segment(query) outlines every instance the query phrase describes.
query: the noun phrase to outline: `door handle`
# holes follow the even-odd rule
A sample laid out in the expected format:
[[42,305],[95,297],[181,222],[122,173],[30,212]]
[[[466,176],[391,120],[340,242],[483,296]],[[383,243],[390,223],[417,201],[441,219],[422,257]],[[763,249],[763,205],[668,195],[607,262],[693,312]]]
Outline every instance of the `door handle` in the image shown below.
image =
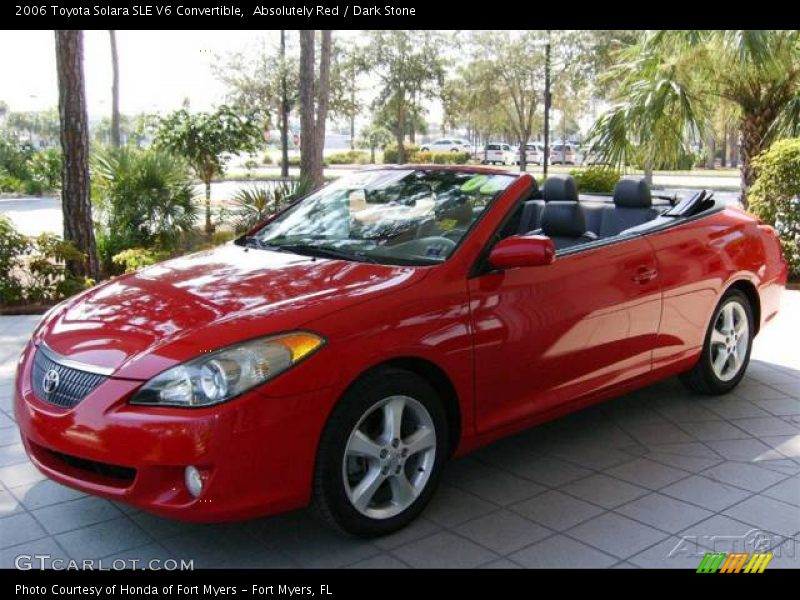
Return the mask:
[[635,283],[640,284],[644,284],[649,282],[655,279],[658,275],[657,269],[649,267],[640,267],[633,276],[632,279]]

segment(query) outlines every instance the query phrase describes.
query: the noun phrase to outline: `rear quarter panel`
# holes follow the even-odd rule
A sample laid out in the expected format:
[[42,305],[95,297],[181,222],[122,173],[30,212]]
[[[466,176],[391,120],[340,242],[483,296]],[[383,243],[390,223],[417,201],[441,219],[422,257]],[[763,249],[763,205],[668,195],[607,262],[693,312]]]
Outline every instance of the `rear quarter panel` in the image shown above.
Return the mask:
[[707,327],[714,309],[727,289],[737,281],[748,281],[760,294],[760,325],[777,313],[780,294],[786,282],[786,267],[782,260],[779,247],[754,217],[739,209],[727,208],[721,211],[690,220],[680,225],[646,236],[654,249],[658,265],[663,297],[659,334],[653,358],[654,370],[671,365],[691,364],[697,357],[703,345]]

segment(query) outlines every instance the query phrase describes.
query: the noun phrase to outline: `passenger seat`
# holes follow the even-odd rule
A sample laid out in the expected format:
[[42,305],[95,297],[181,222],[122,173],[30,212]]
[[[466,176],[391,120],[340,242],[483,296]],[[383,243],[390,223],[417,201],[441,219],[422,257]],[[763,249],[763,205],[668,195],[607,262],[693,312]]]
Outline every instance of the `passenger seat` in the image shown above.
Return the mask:
[[604,207],[601,216],[598,233],[601,238],[613,237],[630,228],[635,227],[653,219],[659,215],[659,211],[652,206],[651,192],[648,183],[642,178],[620,180],[615,187],[613,198],[614,205]]
[[546,179],[542,191],[542,200],[530,200],[523,203],[519,232],[522,234],[542,228],[542,220],[547,202],[559,201],[578,202],[578,194],[575,180],[570,176],[553,176]]
[[592,241],[598,238],[595,234],[587,230],[585,214],[580,204],[576,201],[552,201],[546,205],[543,215],[541,232],[552,240],[557,250]]

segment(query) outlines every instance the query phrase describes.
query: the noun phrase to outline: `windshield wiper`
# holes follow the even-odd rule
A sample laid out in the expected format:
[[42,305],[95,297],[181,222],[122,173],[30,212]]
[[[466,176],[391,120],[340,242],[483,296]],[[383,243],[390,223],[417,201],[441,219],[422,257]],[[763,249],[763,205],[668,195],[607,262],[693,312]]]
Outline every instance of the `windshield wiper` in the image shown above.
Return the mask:
[[294,244],[280,244],[273,246],[269,246],[270,250],[273,248],[305,255],[327,258],[355,261],[373,263],[379,263],[376,259],[360,252],[349,252],[325,246],[318,246],[310,244],[296,243]]

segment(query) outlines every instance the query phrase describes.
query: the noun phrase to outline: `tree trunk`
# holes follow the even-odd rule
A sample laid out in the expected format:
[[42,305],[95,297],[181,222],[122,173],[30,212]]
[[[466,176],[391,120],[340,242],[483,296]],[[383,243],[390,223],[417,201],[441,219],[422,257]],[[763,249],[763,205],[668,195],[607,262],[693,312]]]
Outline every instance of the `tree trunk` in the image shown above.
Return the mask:
[[350,132],[350,150],[355,151],[355,119],[356,115],[355,108],[355,102],[356,84],[355,69],[353,69],[351,81],[350,96],[351,105],[350,108],[351,112],[349,116]]
[[714,134],[710,133],[706,139],[705,156],[705,168],[709,170],[714,170],[715,168],[716,140]]
[[62,179],[62,206],[65,240],[73,243],[76,248],[86,255],[85,261],[69,261],[66,266],[69,273],[96,279],[99,273],[97,253],[93,224],[90,190],[88,126],[83,68],[83,34],[81,30],[56,30],[55,35],[56,61],[58,78],[60,131],[60,138],[63,156]]
[[721,140],[721,168],[727,168],[728,143],[729,133],[727,124],[723,129]]
[[316,188],[324,184],[323,167],[323,155],[325,139],[325,128],[329,104],[331,51],[332,39],[331,30],[322,30],[319,75],[319,82],[316,104],[314,100],[315,66],[315,30],[300,30],[300,91],[301,113],[301,177],[308,177]]
[[285,179],[288,178],[289,169],[288,148],[288,125],[289,107],[285,58],[286,56],[286,34],[285,30],[280,30],[280,56],[281,78],[281,113],[280,117],[281,137],[281,177]]
[[766,134],[775,117],[767,109],[759,114],[743,114],[740,124],[741,143],[740,147],[741,159],[741,195],[740,199],[743,206],[747,208],[749,191],[755,181],[755,174],[752,163],[753,159],[764,150],[764,142]]
[[301,133],[300,138],[300,153],[301,177],[311,178],[314,171],[319,169],[320,165],[315,165],[316,154],[314,147],[316,139],[315,132],[315,112],[314,93],[315,71],[315,30],[300,30],[300,63],[299,80]]
[[332,30],[321,30],[321,46],[319,72],[319,80],[315,129],[316,142],[315,147],[315,169],[312,174],[312,179],[316,188],[324,185],[324,152],[326,132],[326,124],[329,104],[330,90],[330,80],[332,45]]
[[738,133],[735,127],[732,127],[730,133],[730,138],[728,143],[729,147],[730,157],[730,166],[735,168],[739,166],[739,144]]
[[211,234],[214,230],[214,226],[211,220],[211,209],[210,205],[211,193],[211,176],[206,176],[208,177],[204,180],[205,188],[205,229],[206,233]]
[[647,181],[648,186],[652,187],[653,183],[653,168],[652,163],[649,162],[644,165],[644,176],[646,183]]
[[404,143],[405,137],[403,130],[399,126],[395,132],[395,139],[398,147],[397,156],[397,164],[405,164],[406,160],[406,155]]
[[527,169],[527,156],[526,147],[528,138],[524,139],[526,140],[521,140],[519,146],[519,162],[520,172],[525,172]]
[[119,148],[121,144],[120,127],[119,96],[119,64],[115,30],[109,30],[112,64],[112,106],[111,129],[111,140],[112,144],[115,148]]

